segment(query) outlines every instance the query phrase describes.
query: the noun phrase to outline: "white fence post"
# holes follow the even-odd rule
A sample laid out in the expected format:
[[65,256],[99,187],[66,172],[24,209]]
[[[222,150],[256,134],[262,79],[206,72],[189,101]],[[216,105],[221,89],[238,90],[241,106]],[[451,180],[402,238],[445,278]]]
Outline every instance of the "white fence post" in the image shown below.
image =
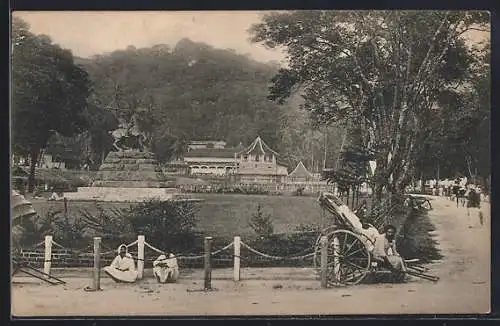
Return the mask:
[[234,239],[233,245],[234,249],[234,261],[233,276],[233,280],[236,281],[240,281],[240,257],[241,239],[239,236],[235,236]]
[[49,235],[45,235],[45,247],[44,266],[44,273],[48,275],[50,275],[51,269],[52,249],[52,244],[53,236]]
[[137,256],[138,260],[137,264],[138,272],[138,279],[142,279],[143,278],[144,266],[144,258],[145,240],[145,236],[143,235],[138,235],[137,250]]

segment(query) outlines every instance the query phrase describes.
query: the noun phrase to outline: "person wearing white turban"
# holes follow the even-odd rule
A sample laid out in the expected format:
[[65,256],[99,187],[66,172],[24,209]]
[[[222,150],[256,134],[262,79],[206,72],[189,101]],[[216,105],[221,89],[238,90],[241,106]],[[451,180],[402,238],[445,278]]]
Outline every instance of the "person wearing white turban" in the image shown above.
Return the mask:
[[117,282],[132,283],[136,281],[138,275],[132,255],[128,251],[126,245],[123,244],[118,247],[118,255],[115,257],[110,266],[107,266],[103,269],[106,274],[110,276],[113,280]]

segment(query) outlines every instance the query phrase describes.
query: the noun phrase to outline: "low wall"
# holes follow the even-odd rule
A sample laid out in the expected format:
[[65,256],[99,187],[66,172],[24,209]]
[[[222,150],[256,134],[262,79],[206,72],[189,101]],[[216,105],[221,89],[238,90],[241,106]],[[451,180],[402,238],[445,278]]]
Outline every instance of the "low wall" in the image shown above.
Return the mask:
[[72,192],[64,193],[64,197],[70,200],[76,200],[80,201],[91,200],[95,200],[111,202],[139,202],[153,199],[166,200],[175,199],[176,194],[178,194],[178,190],[175,188],[122,188],[100,187],[79,187],[77,192]]
[[221,185],[212,184],[210,185],[188,185],[178,184],[177,187],[178,188],[185,192],[202,193],[238,193],[240,189],[242,194],[247,190],[257,189],[262,192],[271,193],[295,193],[299,188],[303,189],[303,194],[315,194],[322,191],[334,191],[334,186],[323,183],[296,183],[264,184],[242,183],[237,184]]

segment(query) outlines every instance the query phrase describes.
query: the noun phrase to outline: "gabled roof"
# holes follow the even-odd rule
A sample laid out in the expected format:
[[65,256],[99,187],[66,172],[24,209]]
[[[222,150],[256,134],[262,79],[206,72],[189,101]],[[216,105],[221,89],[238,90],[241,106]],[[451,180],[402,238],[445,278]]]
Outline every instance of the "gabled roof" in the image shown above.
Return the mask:
[[259,136],[252,142],[253,143],[236,154],[238,155],[243,154],[257,154],[264,155],[269,152],[273,153],[276,156],[280,155],[276,152],[277,151],[272,150]]
[[301,160],[296,167],[288,176],[290,177],[309,178],[313,178],[313,175],[308,171],[307,170]]

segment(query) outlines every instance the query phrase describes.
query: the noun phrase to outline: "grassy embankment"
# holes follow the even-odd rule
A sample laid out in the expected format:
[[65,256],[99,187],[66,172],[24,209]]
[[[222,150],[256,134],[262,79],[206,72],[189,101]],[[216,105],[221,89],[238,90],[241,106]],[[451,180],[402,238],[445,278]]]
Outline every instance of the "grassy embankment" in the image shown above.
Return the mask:
[[[308,225],[329,226],[332,222],[331,216],[320,208],[315,197],[281,196],[249,195],[219,194],[196,194],[195,197],[205,199],[199,206],[197,230],[223,243],[230,240],[234,236],[239,235],[244,240],[253,236],[253,232],[249,225],[250,219],[256,211],[259,203],[263,212],[271,216],[275,233],[290,233],[296,231],[300,225]],[[401,230],[404,237],[400,239],[400,252],[406,257],[426,260],[439,259],[439,255],[436,248],[436,244],[429,233],[434,229],[426,212],[413,212],[407,218],[401,217],[400,221],[406,220],[405,226],[397,225]],[[63,202],[51,202],[44,200],[35,200],[33,204],[35,208],[42,216],[52,209],[63,210]],[[95,204],[91,202],[69,202],[68,207],[69,215],[73,216],[84,208],[92,212],[95,208]],[[128,208],[131,204],[121,203],[101,203],[104,208]]]

